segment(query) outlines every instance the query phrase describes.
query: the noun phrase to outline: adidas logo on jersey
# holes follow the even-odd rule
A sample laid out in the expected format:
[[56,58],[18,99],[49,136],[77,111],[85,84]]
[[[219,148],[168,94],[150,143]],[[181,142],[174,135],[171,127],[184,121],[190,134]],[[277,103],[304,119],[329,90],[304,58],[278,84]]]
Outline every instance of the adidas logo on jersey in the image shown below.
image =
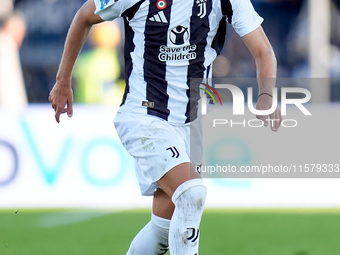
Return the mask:
[[149,18],[150,21],[158,22],[163,23],[168,23],[168,22],[165,16],[163,11],[160,11],[152,17]]

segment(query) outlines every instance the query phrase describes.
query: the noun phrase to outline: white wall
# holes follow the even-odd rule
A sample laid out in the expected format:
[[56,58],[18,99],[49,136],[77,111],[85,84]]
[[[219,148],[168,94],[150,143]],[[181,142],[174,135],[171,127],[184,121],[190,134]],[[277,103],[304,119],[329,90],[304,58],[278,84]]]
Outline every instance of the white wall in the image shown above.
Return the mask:
[[[31,105],[26,110],[17,112],[0,107],[0,208],[20,208],[24,207],[41,208],[55,207],[72,208],[79,207],[102,208],[124,208],[147,207],[151,206],[151,199],[140,195],[138,185],[134,173],[133,160],[125,151],[119,141],[113,125],[113,120],[116,109],[101,107],[75,106],[73,119],[68,119],[66,115],[62,116],[60,125],[55,122],[53,111],[49,105]],[[305,207],[340,206],[340,179],[291,179],[205,179],[208,187],[207,207]],[[261,152],[256,151],[257,139],[248,138],[239,131],[235,131],[234,138],[241,139],[251,154],[251,164],[259,164],[261,160]],[[325,160],[330,163],[329,158],[334,158],[334,163],[340,163],[339,157],[333,155],[339,155],[340,150],[335,154],[327,155],[328,148],[324,148],[325,154],[311,159],[315,163],[321,163]],[[323,122],[340,111],[339,105],[326,105]],[[332,142],[339,149],[339,137],[337,133]],[[314,130],[322,135],[323,130],[330,130],[326,127],[322,130]],[[286,136],[275,138],[278,142]]]

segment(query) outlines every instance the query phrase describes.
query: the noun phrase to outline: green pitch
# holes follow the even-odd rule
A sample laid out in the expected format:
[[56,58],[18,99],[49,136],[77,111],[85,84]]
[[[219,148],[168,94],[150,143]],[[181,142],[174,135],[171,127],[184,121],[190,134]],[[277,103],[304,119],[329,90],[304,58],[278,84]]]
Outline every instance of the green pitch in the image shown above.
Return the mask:
[[[340,255],[340,210],[205,210],[201,224],[200,255]],[[113,212],[50,210],[1,210],[0,215],[0,255],[104,255],[108,254],[119,255],[125,255],[130,242],[134,236],[150,219],[150,211],[135,211]]]

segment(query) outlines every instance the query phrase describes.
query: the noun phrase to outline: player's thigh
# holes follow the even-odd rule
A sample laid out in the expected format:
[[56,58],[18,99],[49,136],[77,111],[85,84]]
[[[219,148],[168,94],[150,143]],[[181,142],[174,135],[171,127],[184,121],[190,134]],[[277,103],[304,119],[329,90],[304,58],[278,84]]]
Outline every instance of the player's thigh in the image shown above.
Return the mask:
[[161,217],[162,218],[171,219],[172,215],[174,211],[175,207],[170,197],[161,189],[157,189],[154,194],[153,205],[153,213],[157,216]]
[[[141,191],[143,195],[153,195],[155,191],[159,186],[157,182],[166,176],[174,176],[166,174],[170,171],[176,171],[177,167],[184,168],[181,165],[185,162],[190,162],[190,148],[189,144],[190,130],[190,126],[175,126],[160,118],[150,115],[121,112],[117,112],[115,123],[116,129],[122,143],[127,150],[135,159],[136,173],[139,183]],[[189,165],[183,171],[187,175],[178,175],[178,178],[173,180],[169,177],[165,178],[167,181],[164,187],[168,195],[174,192],[170,190],[178,186],[177,184],[189,179],[184,176],[190,176],[190,168]],[[170,189],[166,186],[168,181],[170,184]]]
[[201,178],[199,174],[195,169],[193,165],[189,162],[185,162],[178,165],[174,167],[163,176],[157,183],[168,196],[171,197],[177,188],[178,186],[187,181],[193,179]]

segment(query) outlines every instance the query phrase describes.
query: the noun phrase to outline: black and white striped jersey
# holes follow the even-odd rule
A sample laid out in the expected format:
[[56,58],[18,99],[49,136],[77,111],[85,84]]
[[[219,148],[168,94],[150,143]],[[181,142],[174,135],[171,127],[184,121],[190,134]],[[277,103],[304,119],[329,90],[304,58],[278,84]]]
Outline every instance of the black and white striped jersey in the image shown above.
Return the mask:
[[198,84],[188,86],[191,78],[203,78],[207,76],[211,65],[223,47],[226,29],[226,22],[231,23],[238,35],[243,36],[259,27],[263,20],[255,11],[250,0],[95,0],[96,8],[95,13],[101,16],[102,20],[112,20],[118,17],[123,17],[125,22],[125,67],[126,87],[123,99],[122,106],[129,111],[146,113],[157,116],[174,124],[183,124],[194,120],[197,115],[197,103],[199,99],[199,91]]

